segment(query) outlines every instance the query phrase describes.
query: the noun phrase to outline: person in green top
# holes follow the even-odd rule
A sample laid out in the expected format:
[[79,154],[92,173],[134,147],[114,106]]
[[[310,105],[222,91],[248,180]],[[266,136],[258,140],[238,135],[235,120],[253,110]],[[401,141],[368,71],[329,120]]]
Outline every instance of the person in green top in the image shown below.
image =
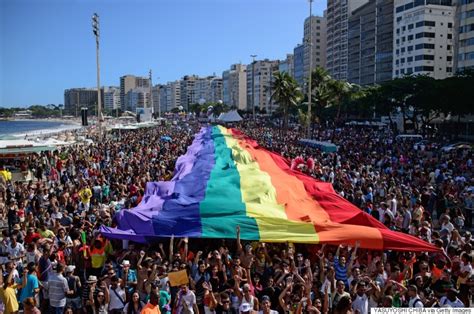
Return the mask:
[[389,280],[386,284],[384,291],[385,296],[386,295],[391,296],[392,302],[392,307],[402,307],[402,301],[401,296],[403,295],[407,292],[407,288],[405,286],[398,282],[394,280]]

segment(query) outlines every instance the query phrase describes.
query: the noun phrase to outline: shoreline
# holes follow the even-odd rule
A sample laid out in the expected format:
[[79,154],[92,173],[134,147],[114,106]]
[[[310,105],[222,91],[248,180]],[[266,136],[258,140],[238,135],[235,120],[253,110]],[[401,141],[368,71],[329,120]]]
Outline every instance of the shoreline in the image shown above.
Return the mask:
[[35,129],[28,131],[19,131],[18,133],[0,134],[0,140],[17,139],[31,139],[56,136],[64,133],[80,131],[84,128],[81,124],[80,121],[76,121],[67,119],[55,119],[16,119],[5,121],[6,122],[44,122],[59,123],[63,124],[44,128],[40,129]]

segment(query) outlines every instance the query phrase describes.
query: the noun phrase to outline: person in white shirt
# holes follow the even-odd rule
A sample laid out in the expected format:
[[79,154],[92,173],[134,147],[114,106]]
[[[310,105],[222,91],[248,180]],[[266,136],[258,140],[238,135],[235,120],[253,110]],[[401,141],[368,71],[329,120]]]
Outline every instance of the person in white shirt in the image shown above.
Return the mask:
[[25,255],[25,251],[24,246],[20,243],[18,243],[16,237],[11,235],[10,239],[10,243],[7,247],[7,252],[9,256],[10,261],[17,263],[17,262],[21,264]]
[[410,297],[408,306],[411,308],[423,308],[424,306],[423,302],[422,301],[417,292],[417,286],[413,285],[410,285],[408,288],[408,296]]
[[109,299],[110,297],[109,306],[109,313],[116,314],[121,314],[125,306],[126,300],[126,293],[122,283],[121,281],[119,285],[119,279],[118,277],[114,275],[111,279],[111,284],[109,288]]
[[199,313],[194,292],[189,289],[188,285],[181,285],[180,290],[176,299],[175,306],[176,312],[177,314],[181,314],[185,312],[189,314],[195,314]]
[[359,281],[355,286],[354,291],[355,289],[356,293],[354,300],[352,302],[352,309],[356,312],[360,314],[368,314],[368,297],[366,293],[366,285],[364,281]]
[[447,292],[447,295],[441,298],[439,303],[441,307],[461,308],[465,308],[464,304],[457,296],[458,291],[454,288],[450,288]]
[[278,311],[274,310],[271,309],[271,306],[270,297],[265,295],[265,296],[262,297],[261,302],[261,309],[259,312],[258,310],[258,314],[278,314]]

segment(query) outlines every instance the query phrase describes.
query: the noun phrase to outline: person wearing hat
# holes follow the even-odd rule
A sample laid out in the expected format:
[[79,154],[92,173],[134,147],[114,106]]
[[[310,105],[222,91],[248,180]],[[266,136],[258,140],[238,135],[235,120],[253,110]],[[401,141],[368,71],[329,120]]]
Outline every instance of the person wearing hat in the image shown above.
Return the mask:
[[137,285],[137,275],[135,270],[131,269],[131,264],[129,260],[123,260],[121,265],[122,267],[121,272],[121,276],[120,276],[124,284],[125,289],[128,295],[132,294]]
[[447,290],[447,295],[441,298],[439,304],[442,307],[460,308],[464,308],[465,306],[464,304],[457,296],[459,292],[453,287],[452,287]]
[[72,265],[68,265],[65,271],[66,275],[66,279],[68,283],[69,289],[71,293],[67,294],[66,302],[66,306],[72,308],[75,313],[80,313],[81,307],[82,307],[81,302],[81,295],[80,291],[82,287],[82,285],[79,277],[74,275],[74,271],[76,266]]
[[93,275],[89,275],[83,288],[82,291],[81,297],[83,306],[88,312],[92,312],[91,302],[89,300],[91,289],[93,294],[97,293],[95,284],[97,283],[97,277]]

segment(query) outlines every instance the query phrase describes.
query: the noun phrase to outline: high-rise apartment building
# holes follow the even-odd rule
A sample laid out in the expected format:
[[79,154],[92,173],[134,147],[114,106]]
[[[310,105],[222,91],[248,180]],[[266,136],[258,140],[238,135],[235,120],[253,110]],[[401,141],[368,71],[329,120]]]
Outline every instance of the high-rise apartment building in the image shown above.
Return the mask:
[[328,0],[326,13],[327,23],[327,38],[326,61],[326,68],[334,79],[343,80],[347,80],[348,62],[348,22],[350,14],[359,7],[368,2],[368,0]]
[[163,113],[165,110],[162,104],[161,105],[160,92],[162,87],[163,86],[158,84],[152,87],[152,98],[153,112],[156,114],[160,113],[159,112],[159,108]]
[[370,85],[376,83],[381,83],[392,79],[393,36],[393,0],[371,0],[353,11],[348,22],[348,69],[347,80],[352,83],[363,85]]
[[[312,70],[318,67],[326,67],[326,53],[327,45],[326,41],[327,25],[326,17],[312,16],[305,19],[304,24],[304,35],[303,39],[304,53],[304,72],[303,74],[305,78],[309,77],[310,69],[309,70],[310,62],[310,50],[312,53],[312,58],[311,62]],[[312,44],[312,49],[310,49],[310,44]],[[312,31],[310,31],[310,26],[311,24]],[[312,38],[310,40],[310,33]]]
[[293,69],[294,73],[293,77],[294,77],[298,84],[298,85],[302,87],[305,81],[304,72],[304,45],[300,44],[294,48],[293,59]]
[[352,12],[348,22],[348,61],[347,80],[352,83],[363,85],[373,84],[375,80],[375,48],[376,20],[375,16],[376,12],[375,0],[371,0]]
[[281,72],[285,72],[289,74],[290,76],[294,77],[294,61],[293,54],[287,54],[286,58],[284,60],[280,60],[278,71]]
[[110,86],[108,87],[104,87],[103,90],[104,104],[104,108],[106,112],[110,112],[121,108],[120,97],[120,87]]
[[455,9],[450,0],[395,0],[394,27],[394,40],[393,77],[401,77],[407,74],[425,74],[437,79],[442,79],[451,76],[453,72],[454,36],[454,21]]
[[120,99],[122,106],[122,110],[129,110],[133,109],[126,106],[131,103],[130,100],[126,99],[126,96],[129,91],[135,88],[150,88],[150,82],[149,78],[145,77],[139,77],[131,75],[125,75],[120,78]]
[[272,74],[274,71],[278,71],[279,61],[277,60],[270,60],[267,59],[263,60],[258,60],[247,66],[247,98],[248,110],[252,111],[252,105],[259,108],[260,110],[264,110],[268,113],[273,112],[276,108],[275,104],[271,100],[271,88]]
[[210,85],[210,89],[208,97],[210,102],[215,103],[223,100],[223,82],[222,78],[218,77],[213,77],[215,78],[211,79]]
[[222,77],[222,83],[223,103],[231,107],[237,108],[241,110],[247,110],[247,66],[242,64],[235,64],[231,65],[230,69],[223,72]]
[[217,102],[222,99],[222,79],[218,77],[214,76],[207,77],[199,77],[195,80],[193,88],[195,90],[193,91],[190,104],[196,103],[207,102]]
[[456,16],[455,21],[456,39],[454,60],[455,58],[455,67],[456,71],[460,72],[466,69],[474,69],[474,0],[457,0]]
[[376,48],[375,55],[375,83],[380,83],[391,80],[393,67],[393,35],[394,21],[393,17],[394,13],[394,0],[376,0],[376,33],[375,38],[376,42],[375,47]]
[[184,110],[188,111],[191,104],[199,102],[196,100],[195,93],[195,85],[197,80],[198,82],[199,77],[195,75],[185,75],[180,81],[180,102],[183,107]]
[[173,82],[169,82],[165,85],[161,87],[160,92],[160,104],[163,112],[168,112],[177,107],[181,105],[180,81],[175,81]]
[[[64,108],[67,113],[71,115],[78,116],[80,115],[81,109],[83,107],[89,107],[89,113],[91,114],[96,112],[97,100],[97,89],[93,88],[73,88],[71,89],[66,89],[64,92]],[[101,93],[102,103],[104,103],[104,95],[103,90]]]
[[137,108],[143,108],[147,107],[150,103],[150,92],[149,88],[143,87],[137,87],[128,91],[125,97],[126,102],[125,106],[127,110],[135,113]]

